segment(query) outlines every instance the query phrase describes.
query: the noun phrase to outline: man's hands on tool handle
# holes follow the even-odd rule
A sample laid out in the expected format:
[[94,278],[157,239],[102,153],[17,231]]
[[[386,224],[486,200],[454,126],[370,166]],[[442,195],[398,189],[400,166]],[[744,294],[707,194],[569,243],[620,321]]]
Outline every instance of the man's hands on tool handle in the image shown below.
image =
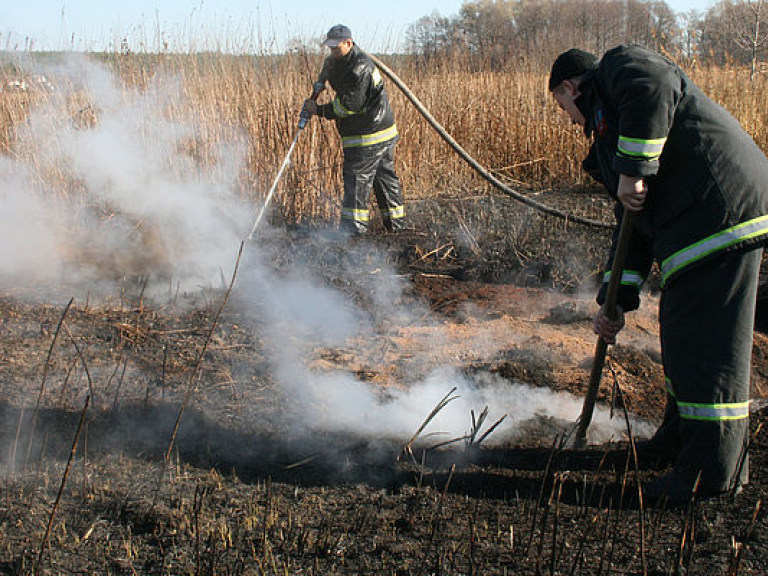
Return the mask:
[[316,115],[318,110],[318,105],[315,99],[305,99],[303,106],[301,114],[305,116],[310,117]]
[[625,209],[634,212],[642,210],[648,191],[645,181],[640,177],[634,177],[621,174],[620,177],[617,195],[619,200],[623,205]]
[[615,344],[617,335],[625,325],[624,314],[623,310],[618,304],[615,308],[616,319],[609,318],[604,307],[601,307],[594,319],[593,324],[593,331],[599,336],[608,344]]
[[325,80],[320,79],[313,84],[312,96],[304,101],[301,112],[301,116],[308,118],[317,114],[318,110],[317,98],[325,89]]
[[[644,180],[638,177],[632,177],[622,174],[620,178],[618,190],[618,198],[626,210],[636,212],[642,210],[647,194],[647,186]],[[611,320],[604,307],[599,310],[593,322],[594,333],[598,335],[608,344],[616,344],[616,337],[625,325],[624,312],[618,304],[615,308],[615,318]]]

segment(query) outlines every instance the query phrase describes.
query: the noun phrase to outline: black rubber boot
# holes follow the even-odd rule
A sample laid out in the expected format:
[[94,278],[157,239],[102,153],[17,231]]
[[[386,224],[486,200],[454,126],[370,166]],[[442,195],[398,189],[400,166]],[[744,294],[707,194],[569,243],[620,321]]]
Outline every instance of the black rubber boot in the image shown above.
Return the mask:
[[676,403],[672,396],[667,395],[667,402],[662,423],[650,439],[635,442],[635,446],[640,463],[645,466],[662,466],[674,463],[682,449],[682,441],[680,431],[680,418]]

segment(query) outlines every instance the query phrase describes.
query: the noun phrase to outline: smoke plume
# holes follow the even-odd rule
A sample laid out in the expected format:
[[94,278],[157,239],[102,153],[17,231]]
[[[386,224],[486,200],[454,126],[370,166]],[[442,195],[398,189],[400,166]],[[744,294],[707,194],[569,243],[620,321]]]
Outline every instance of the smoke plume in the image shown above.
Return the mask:
[[[183,93],[180,84],[170,79],[156,79],[141,89],[126,88],[103,67],[81,58],[47,71],[56,88],[34,108],[18,133],[16,154],[0,159],[0,241],[14,248],[0,254],[0,282],[4,291],[23,292],[33,285],[43,293],[65,284],[71,290],[113,289],[128,276],[148,276],[156,286],[172,283],[182,290],[196,290],[216,284],[231,265],[254,211],[244,210],[238,194],[238,180],[247,153],[242,138],[232,132],[201,159],[198,147],[200,125],[173,113]],[[233,302],[244,315],[251,317],[266,344],[276,383],[286,401],[295,434],[319,431],[342,432],[369,437],[410,438],[440,399],[455,388],[454,399],[441,410],[424,433],[446,440],[470,433],[472,411],[478,415],[487,405],[491,422],[507,417],[493,438],[509,440],[520,434],[522,424],[538,417],[574,422],[580,410],[580,398],[512,383],[488,374],[472,377],[445,366],[383,390],[344,371],[318,372],[309,366],[317,347],[372,346],[401,326],[429,321],[429,311],[403,302],[403,279],[387,265],[385,257],[343,271],[349,285],[366,278],[364,309],[345,294],[322,280],[299,259],[290,271],[276,272],[257,242],[247,244],[249,255],[237,281]],[[609,422],[605,413],[597,411],[594,428],[599,439],[623,435],[622,421]]]
[[73,57],[46,72],[52,90],[35,98],[26,122],[17,129],[14,154],[0,162],[0,234],[16,249],[0,258],[0,280],[7,291],[11,286],[50,288],[65,285],[74,290],[114,285],[127,277],[149,277],[152,285],[173,283],[180,290],[198,289],[218,281],[221,263],[229,261],[247,225],[247,211],[242,210],[236,190],[244,155],[243,140],[232,133],[204,159],[199,158],[200,126],[175,111],[184,96],[180,84],[171,80],[156,79],[142,89],[125,88],[106,68],[82,57]]

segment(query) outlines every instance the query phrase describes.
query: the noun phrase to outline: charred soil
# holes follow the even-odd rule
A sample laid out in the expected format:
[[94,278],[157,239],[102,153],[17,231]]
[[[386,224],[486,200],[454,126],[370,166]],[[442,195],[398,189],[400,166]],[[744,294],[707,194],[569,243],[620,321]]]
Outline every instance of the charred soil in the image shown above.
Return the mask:
[[[473,412],[473,434],[442,446],[422,436],[370,437],[348,430],[293,430],[294,399],[279,389],[287,376],[276,371],[274,341],[262,328],[267,319],[241,311],[250,291],[238,277],[226,303],[224,289],[149,299],[144,278],[125,283],[111,300],[30,300],[10,291],[1,300],[3,367],[0,377],[0,467],[4,480],[0,495],[0,574],[363,574],[368,575],[481,574],[723,574],[760,575],[768,573],[768,532],[762,502],[768,493],[768,411],[760,410],[768,391],[768,338],[759,331],[754,337],[751,482],[740,494],[700,501],[695,498],[684,508],[641,504],[637,484],[662,472],[659,464],[631,459],[626,436],[577,450],[566,442],[572,423],[541,415],[523,423],[515,437],[491,443],[495,431]],[[392,235],[375,230],[368,238],[343,240],[315,230],[273,231],[258,239],[271,269],[285,276],[300,265],[367,315],[370,331],[333,345],[313,343],[313,335],[288,332],[312,373],[342,372],[384,397],[446,366],[469,377],[483,373],[511,386],[518,383],[584,397],[595,343],[591,325],[595,280],[609,232],[570,225],[529,212],[503,198],[479,194],[475,199],[423,201],[410,208],[415,231]],[[656,315],[657,295],[651,290],[610,353],[597,402],[622,422],[626,415],[653,423],[660,419],[664,400]],[[586,194],[574,209],[587,216],[607,218],[608,207]],[[396,287],[380,297],[382,282]]]

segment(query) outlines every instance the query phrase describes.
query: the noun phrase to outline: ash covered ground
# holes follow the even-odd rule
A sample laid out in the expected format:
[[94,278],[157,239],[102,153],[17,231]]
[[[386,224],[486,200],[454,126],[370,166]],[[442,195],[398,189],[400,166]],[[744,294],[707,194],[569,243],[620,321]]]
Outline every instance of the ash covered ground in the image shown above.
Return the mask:
[[413,205],[413,232],[349,240],[321,230],[264,230],[236,262],[223,263],[220,285],[179,290],[172,280],[138,275],[89,291],[88,284],[41,287],[7,286],[1,302],[0,445],[3,482],[0,498],[0,573],[5,574],[598,574],[767,574],[768,546],[762,502],[767,492],[765,412],[759,409],[768,389],[768,339],[759,331],[754,336],[752,482],[742,493],[677,509],[639,506],[636,484],[659,473],[655,462],[633,462],[627,449],[628,430],[638,437],[651,433],[663,410],[663,385],[656,322],[656,295],[651,289],[609,355],[587,448],[578,451],[565,442],[580,412],[596,341],[592,331],[594,280],[607,233],[570,226],[525,212],[505,198],[485,196],[475,201],[443,200]]

